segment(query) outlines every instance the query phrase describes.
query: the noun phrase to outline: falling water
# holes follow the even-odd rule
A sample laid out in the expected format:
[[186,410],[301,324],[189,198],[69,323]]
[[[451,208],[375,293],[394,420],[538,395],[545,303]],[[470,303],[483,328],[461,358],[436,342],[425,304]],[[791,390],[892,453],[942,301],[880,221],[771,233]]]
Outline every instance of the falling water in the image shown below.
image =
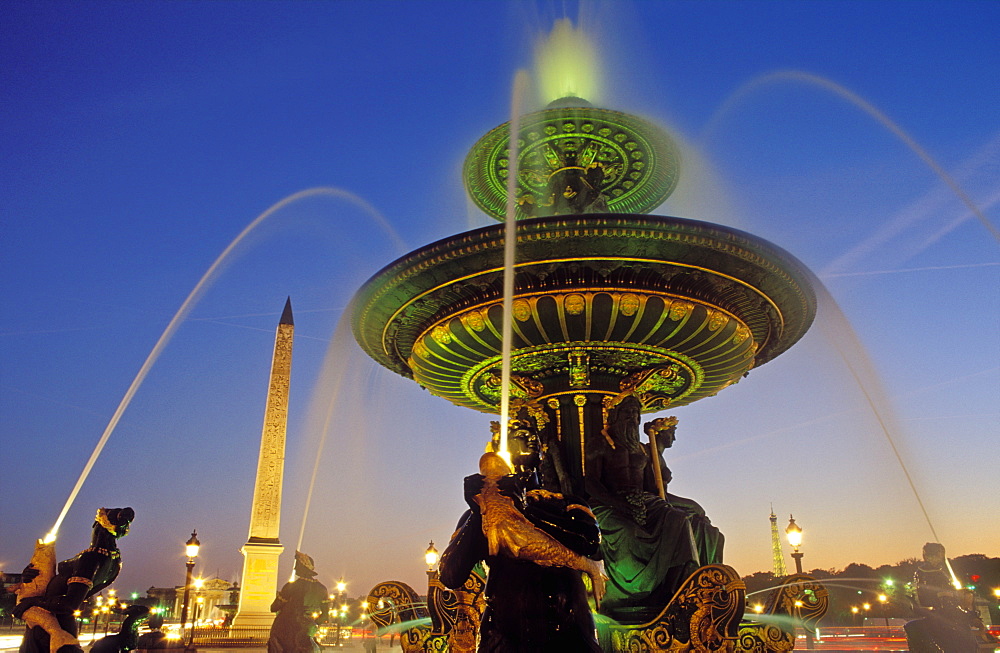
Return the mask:
[[952,191],[966,206],[994,238],[1000,243],[1000,229],[994,226],[956,181],[936,161],[922,146],[884,113],[872,104],[848,89],[824,77],[802,71],[788,70],[769,73],[758,77],[746,83],[733,92],[708,121],[702,134],[707,135],[713,131],[723,115],[744,96],[760,87],[773,82],[794,81],[807,83],[825,89],[848,101],[875,119],[898,138],[926,164]]
[[[818,321],[827,338],[835,347],[864,396],[905,477],[935,541],[941,541],[919,492],[899,450],[894,433],[899,433],[897,421],[892,414],[891,405],[868,355],[842,310],[821,281],[814,276],[814,285],[822,305],[830,310],[832,316]],[[919,157],[957,196],[996,240],[1000,243],[1000,232],[987,218],[961,187],[934,159],[920,144],[878,108],[848,89],[822,76],[795,70],[787,70],[762,75],[745,84],[732,93],[710,119],[703,131],[704,136],[710,134],[724,114],[745,95],[768,83],[789,81],[802,82],[823,88],[846,100],[874,118]],[[946,560],[953,583],[959,583],[947,560]]]
[[[593,100],[599,96],[601,82],[599,59],[594,41],[568,19],[556,20],[553,30],[544,38],[540,39],[535,49],[535,68],[541,100],[546,103],[569,96]],[[502,341],[500,447],[501,454],[509,458],[507,447],[507,425],[509,418],[510,361],[513,327],[512,307],[513,303],[516,237],[516,202],[518,183],[517,173],[519,121],[524,111],[530,78],[526,70],[519,70],[515,75],[512,92],[509,149],[507,155],[509,166],[505,228],[504,256]]]
[[297,201],[311,197],[328,196],[347,200],[357,204],[367,211],[379,225],[389,233],[394,242],[403,250],[402,241],[385,219],[369,204],[350,192],[330,187],[318,187],[297,192],[281,200],[255,218],[227,247],[216,259],[194,287],[163,332],[130,385],[105,429],[80,475],[52,528],[46,537],[46,541],[54,540],[62,523],[100,454],[141,384],[181,324],[220,272],[232,253],[246,237],[271,215]]
[[320,441],[315,454],[314,463],[306,496],[306,500],[301,521],[300,530],[295,551],[301,551],[319,467],[330,427],[333,421],[334,409],[339,399],[341,386],[346,374],[340,354],[348,344],[351,337],[350,320],[353,313],[353,304],[349,304],[342,313],[335,328],[333,337],[326,353],[320,379],[331,382],[331,388],[319,387],[313,396],[324,396],[326,401],[324,408],[320,433]]
[[508,150],[509,172],[507,180],[507,198],[505,228],[504,255],[501,386],[502,384],[500,426],[500,454],[510,460],[507,442],[507,426],[509,419],[509,394],[511,370],[511,350],[513,330],[513,320],[512,311],[514,288],[516,236],[516,200],[518,164],[518,139],[520,119],[529,81],[528,73],[520,69],[515,75],[512,92],[510,131]]
[[[935,542],[941,541],[914,480],[901,454],[897,441],[897,435],[901,432],[890,401],[871,360],[865,348],[839,305],[822,282],[814,275],[812,283],[817,294],[820,307],[829,311],[829,315],[822,316],[817,322],[827,341],[831,342],[858,386],[895,458],[922,513]],[[959,582],[948,561],[947,566],[953,583]]]

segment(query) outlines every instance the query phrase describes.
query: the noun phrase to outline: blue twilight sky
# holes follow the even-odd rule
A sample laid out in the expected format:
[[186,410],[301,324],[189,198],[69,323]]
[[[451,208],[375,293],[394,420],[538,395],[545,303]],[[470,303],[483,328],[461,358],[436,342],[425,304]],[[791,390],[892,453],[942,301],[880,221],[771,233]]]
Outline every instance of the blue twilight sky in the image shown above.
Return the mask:
[[[274,330],[286,296],[292,296],[296,330],[281,537],[287,571],[302,525],[315,460],[317,475],[302,542],[327,583],[343,575],[353,596],[392,578],[422,588],[422,552],[432,538],[442,550],[462,509],[461,478],[475,471],[491,417],[450,405],[370,362],[337,325],[347,301],[363,280],[405,251],[490,222],[465,200],[458,169],[477,137],[508,119],[513,75],[531,64],[533,43],[559,18],[571,17],[599,42],[606,83],[598,103],[656,119],[686,144],[682,185],[657,213],[719,222],[750,231],[788,250],[821,276],[847,319],[824,303],[812,331],[796,347],[716,397],[670,412],[680,418],[677,443],[669,453],[673,493],[696,498],[727,537],[726,561],[743,574],[771,568],[770,506],[785,525],[790,512],[803,527],[807,568],[898,562],[938,538],[952,554],[1000,555],[997,424],[1000,419],[1000,105],[1000,2],[522,2],[61,2],[8,0],[0,4],[0,264],[3,303],[0,330],[0,568],[17,572],[54,521],[121,399],[174,314],[216,257],[259,215],[294,192],[326,187],[273,213],[238,247],[154,364],[107,444],[62,527],[58,551],[65,558],[82,548],[96,507],[131,505],[138,515],[124,548],[120,592],[183,582],[183,543],[196,528],[203,545],[198,572],[238,580],[246,537]],[[864,105],[893,121],[953,179],[992,226],[988,227],[905,142]],[[871,373],[855,350],[843,358],[834,345],[852,327],[870,356]],[[332,396],[335,415],[321,454],[319,427]]]

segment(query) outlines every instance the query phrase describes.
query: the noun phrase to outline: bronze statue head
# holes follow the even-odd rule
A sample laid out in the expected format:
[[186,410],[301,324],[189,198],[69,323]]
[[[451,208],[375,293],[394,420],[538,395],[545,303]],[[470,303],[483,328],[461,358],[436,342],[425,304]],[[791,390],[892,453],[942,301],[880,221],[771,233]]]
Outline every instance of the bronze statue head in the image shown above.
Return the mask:
[[102,508],[98,509],[95,519],[95,524],[103,528],[111,534],[117,539],[125,536],[129,531],[130,523],[134,520],[135,514],[133,508],[128,507],[124,508]]

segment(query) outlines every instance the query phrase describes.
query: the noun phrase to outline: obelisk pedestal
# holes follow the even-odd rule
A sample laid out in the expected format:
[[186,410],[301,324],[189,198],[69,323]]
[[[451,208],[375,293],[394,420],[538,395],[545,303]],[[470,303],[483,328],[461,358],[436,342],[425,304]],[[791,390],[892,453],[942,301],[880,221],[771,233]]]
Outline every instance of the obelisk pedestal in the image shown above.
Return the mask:
[[277,328],[251,514],[248,542],[240,549],[244,556],[244,564],[238,610],[232,622],[233,627],[254,626],[270,626],[274,618],[270,608],[278,589],[278,559],[283,549],[279,539],[281,496],[294,325],[289,297]]

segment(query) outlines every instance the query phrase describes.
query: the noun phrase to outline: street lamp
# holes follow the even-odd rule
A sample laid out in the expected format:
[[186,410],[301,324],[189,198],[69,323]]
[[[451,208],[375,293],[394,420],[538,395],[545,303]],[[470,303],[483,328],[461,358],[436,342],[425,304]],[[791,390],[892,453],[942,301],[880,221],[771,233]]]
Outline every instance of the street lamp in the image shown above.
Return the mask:
[[[334,626],[336,629],[335,646],[340,646],[341,632],[343,621],[343,611],[338,611],[335,605],[333,610],[334,622]],[[337,600],[342,600],[346,589],[346,583],[343,576],[336,582]],[[335,597],[332,594],[330,597],[332,606]]]
[[195,563],[195,559],[199,553],[200,543],[196,535],[196,530],[194,530],[190,538],[186,543],[185,548],[185,552],[187,557],[186,566],[186,576],[181,616],[181,630],[183,631],[187,620],[189,600],[190,598],[190,589],[192,582],[192,574]]
[[[195,650],[193,644],[195,633],[196,625],[200,609],[204,603],[204,597],[199,595],[196,599],[192,618],[192,622],[189,640],[187,648],[189,650]],[[202,579],[198,579],[197,583]],[[200,583],[199,588],[200,590]]]
[[440,558],[439,552],[437,550],[434,546],[433,540],[430,540],[429,546],[425,552],[425,561],[428,566],[428,571],[434,571],[435,568]]
[[[795,561],[796,569],[796,573],[801,574],[803,573],[801,560],[804,554],[799,549],[802,542],[802,530],[796,523],[793,516],[790,514],[790,520],[788,525],[785,530],[787,539],[793,550],[791,555]],[[809,628],[805,628],[806,648],[811,649],[814,647],[812,633]]]
[[884,623],[887,633],[889,628],[887,613],[887,604],[888,596],[883,593],[878,595],[877,599],[881,604],[881,608],[883,613]]
[[785,530],[787,539],[793,550],[791,555],[795,561],[796,567],[796,573],[803,574],[801,561],[803,554],[799,551],[802,541],[802,529],[796,523],[793,516],[790,514],[790,520],[788,525]]
[[115,589],[111,588],[108,591],[109,596],[107,600],[107,604],[109,611],[107,618],[107,622],[105,631],[107,633],[110,627],[110,622],[113,617],[112,615],[116,615],[123,608],[120,605],[116,607],[117,598]]
[[431,540],[424,556],[427,567],[428,582],[431,584],[435,575],[437,564],[440,558],[440,554],[434,546],[433,540]]

